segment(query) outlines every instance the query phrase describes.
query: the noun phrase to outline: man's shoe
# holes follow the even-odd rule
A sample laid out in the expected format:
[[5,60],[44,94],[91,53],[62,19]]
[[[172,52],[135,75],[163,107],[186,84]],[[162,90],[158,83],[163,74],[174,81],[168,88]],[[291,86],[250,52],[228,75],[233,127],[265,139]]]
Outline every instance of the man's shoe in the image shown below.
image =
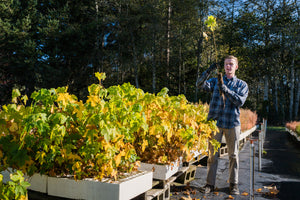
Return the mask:
[[239,189],[237,184],[230,183],[229,190],[231,195],[239,195],[240,193],[239,194]]
[[207,194],[213,192],[214,190],[214,186],[212,185],[206,184],[204,187],[200,188],[200,192]]

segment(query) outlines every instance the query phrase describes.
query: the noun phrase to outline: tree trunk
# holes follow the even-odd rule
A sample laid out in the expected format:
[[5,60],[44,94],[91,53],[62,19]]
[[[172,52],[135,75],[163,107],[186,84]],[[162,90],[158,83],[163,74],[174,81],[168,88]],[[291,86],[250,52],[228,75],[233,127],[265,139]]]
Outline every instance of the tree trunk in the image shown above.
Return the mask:
[[294,92],[295,78],[294,63],[294,58],[293,56],[291,65],[290,70],[291,75],[290,82],[290,97],[289,112],[289,120],[293,120],[293,116],[294,100]]
[[183,67],[182,64],[182,48],[181,44],[182,46],[181,41],[181,30],[180,33],[180,39],[179,54],[179,67],[178,71],[179,73],[178,77],[179,75],[178,80],[178,92],[180,95],[181,91],[181,85],[182,71]]
[[274,102],[275,106],[275,110],[277,115],[278,115],[279,108],[277,107],[279,106],[278,103],[278,84],[279,80],[277,78],[275,81],[275,89],[274,87],[275,93],[275,104]]
[[132,31],[130,32],[131,36],[132,45],[133,57],[134,73],[135,79],[136,88],[139,88],[138,75],[138,70],[137,59],[136,50],[134,36]]
[[[269,85],[269,78],[266,74],[264,78],[264,99],[263,97],[264,102],[268,102]],[[266,113],[267,111],[266,115],[269,111],[269,105],[268,103],[264,105],[266,106],[265,108]]]
[[152,62],[152,88],[154,95],[156,92],[156,34],[154,30],[153,35],[153,46],[152,55],[153,53]]
[[171,0],[169,0],[168,6],[168,10],[167,25],[167,58],[166,62],[167,66],[167,77],[169,81],[170,71],[170,37],[171,33],[170,35],[171,29],[171,14],[172,10],[171,5]]
[[300,93],[300,70],[298,69],[296,73],[296,81],[297,85],[296,94],[295,100],[294,115],[296,120],[299,120],[298,113],[299,109]]

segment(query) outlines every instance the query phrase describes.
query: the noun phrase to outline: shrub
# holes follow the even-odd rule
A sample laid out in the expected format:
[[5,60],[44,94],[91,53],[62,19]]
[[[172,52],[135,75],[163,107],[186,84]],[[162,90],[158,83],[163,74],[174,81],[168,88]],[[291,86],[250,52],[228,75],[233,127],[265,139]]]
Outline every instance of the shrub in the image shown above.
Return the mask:
[[105,177],[117,179],[118,175],[137,170],[139,161],[167,164],[184,155],[188,158],[190,150],[206,150],[208,139],[213,131],[217,130],[216,121],[206,121],[207,111],[206,107],[200,104],[190,104],[183,95],[169,97],[167,88],[163,88],[157,95],[144,92],[128,83],[117,86],[112,86],[105,90],[101,83],[105,78],[105,74],[95,73],[100,83],[89,85],[88,90],[89,94],[86,101],[79,100],[76,96],[68,93],[68,87],[62,87],[55,89],[41,89],[31,94],[30,105],[26,105],[28,100],[27,96],[22,96],[18,90],[13,91],[12,104],[4,105],[0,113],[0,165],[4,168],[10,167],[21,170],[29,175],[36,173],[46,174],[52,176],[59,176],[74,175],[75,180],[90,177],[100,180]]
[[296,127],[300,125],[300,122],[298,121],[290,121],[292,122],[287,122],[285,126],[287,127],[285,128],[287,128],[295,132],[296,132]]
[[241,131],[245,131],[250,129],[256,125],[257,121],[257,116],[256,112],[254,112],[248,109],[240,109],[240,115],[241,127]]

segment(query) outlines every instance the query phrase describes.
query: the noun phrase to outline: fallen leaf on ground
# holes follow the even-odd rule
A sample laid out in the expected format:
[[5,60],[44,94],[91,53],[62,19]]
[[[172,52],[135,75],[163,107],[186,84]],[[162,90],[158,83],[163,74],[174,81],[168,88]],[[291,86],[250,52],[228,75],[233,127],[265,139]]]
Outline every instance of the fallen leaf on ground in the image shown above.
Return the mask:
[[262,190],[263,189],[259,188],[255,190],[258,192],[262,192]]
[[229,195],[227,199],[234,199],[234,197],[230,195]]
[[191,200],[193,199],[189,196],[187,197],[181,197],[180,200]]
[[277,195],[279,192],[280,191],[276,189],[278,188],[274,185],[275,186],[270,185],[272,186],[265,186],[263,187],[269,190],[269,193],[267,194],[272,195]]
[[242,196],[246,196],[250,195],[246,192],[241,193]]
[[219,192],[214,192],[214,194],[218,196],[219,194]]

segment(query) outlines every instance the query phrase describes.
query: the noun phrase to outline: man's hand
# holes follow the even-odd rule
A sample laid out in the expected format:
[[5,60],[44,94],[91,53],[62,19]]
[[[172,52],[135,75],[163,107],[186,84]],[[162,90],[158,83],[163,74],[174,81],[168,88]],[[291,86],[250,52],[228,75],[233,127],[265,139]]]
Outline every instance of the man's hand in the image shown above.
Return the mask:
[[196,87],[198,87],[204,83],[208,78],[212,72],[216,69],[217,69],[217,65],[218,64],[214,63],[204,72],[203,72],[201,76],[198,75],[196,83]]
[[209,74],[215,70],[215,68],[216,70],[218,66],[217,63],[212,63],[214,64],[211,64],[209,68],[208,67],[207,71]]

